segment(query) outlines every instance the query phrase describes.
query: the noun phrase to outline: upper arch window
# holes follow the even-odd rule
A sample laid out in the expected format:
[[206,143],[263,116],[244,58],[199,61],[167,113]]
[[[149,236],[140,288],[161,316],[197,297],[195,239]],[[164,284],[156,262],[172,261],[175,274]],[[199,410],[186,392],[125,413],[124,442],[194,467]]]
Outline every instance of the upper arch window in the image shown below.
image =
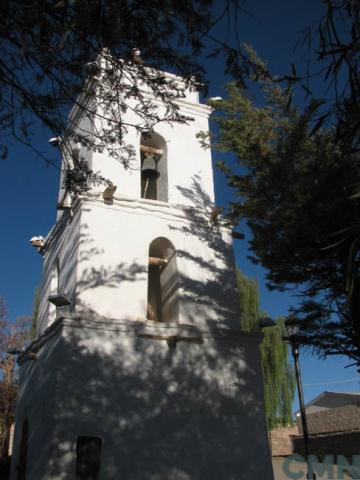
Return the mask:
[[148,286],[148,296],[147,319],[152,321],[175,322],[178,320],[179,312],[178,298],[179,278],[177,267],[175,248],[169,240],[163,237],[159,237],[151,242],[149,249]]
[[145,133],[141,134],[140,142],[141,164],[141,197],[143,198],[159,200],[164,202],[168,202],[168,187],[167,164],[167,152],[166,143],[163,137],[153,131],[152,133]]

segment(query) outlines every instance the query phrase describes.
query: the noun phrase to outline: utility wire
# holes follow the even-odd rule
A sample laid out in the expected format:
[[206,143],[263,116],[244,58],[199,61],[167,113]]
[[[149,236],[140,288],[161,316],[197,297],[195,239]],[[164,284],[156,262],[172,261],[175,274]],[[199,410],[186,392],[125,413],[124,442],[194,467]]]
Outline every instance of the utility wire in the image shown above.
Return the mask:
[[342,380],[337,380],[326,382],[311,383],[307,384],[303,384],[304,387],[316,386],[323,385],[342,384],[343,383],[359,383],[360,381],[359,379],[355,379],[356,378],[352,379]]

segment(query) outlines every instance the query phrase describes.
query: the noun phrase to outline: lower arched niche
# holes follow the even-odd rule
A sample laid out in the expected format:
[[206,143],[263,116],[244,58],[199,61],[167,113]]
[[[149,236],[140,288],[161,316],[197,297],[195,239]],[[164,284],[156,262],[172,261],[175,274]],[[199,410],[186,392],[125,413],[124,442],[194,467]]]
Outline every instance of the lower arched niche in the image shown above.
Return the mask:
[[179,315],[179,303],[178,299],[179,279],[176,257],[176,252],[172,243],[167,239],[163,237],[159,237],[151,242],[149,249],[148,282],[147,319],[157,322],[177,322]]

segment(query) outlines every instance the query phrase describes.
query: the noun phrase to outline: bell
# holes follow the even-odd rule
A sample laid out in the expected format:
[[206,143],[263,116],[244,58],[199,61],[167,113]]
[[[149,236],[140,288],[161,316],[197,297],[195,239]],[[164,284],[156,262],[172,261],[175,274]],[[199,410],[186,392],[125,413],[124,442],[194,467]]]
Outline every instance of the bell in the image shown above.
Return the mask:
[[150,154],[147,155],[146,154],[141,169],[142,177],[144,178],[152,180],[153,179],[157,179],[160,175],[160,174],[157,169],[157,162],[154,156]]

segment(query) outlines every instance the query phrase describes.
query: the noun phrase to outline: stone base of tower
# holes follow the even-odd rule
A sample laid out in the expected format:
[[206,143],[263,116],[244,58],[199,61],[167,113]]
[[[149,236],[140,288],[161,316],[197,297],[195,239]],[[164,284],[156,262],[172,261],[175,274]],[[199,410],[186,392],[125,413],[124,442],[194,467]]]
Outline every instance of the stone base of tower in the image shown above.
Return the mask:
[[21,383],[17,415],[11,480],[15,480],[22,460],[20,451],[22,428],[26,417],[28,424],[28,436],[26,462],[26,480],[67,480],[86,477],[76,477],[78,437],[96,437],[101,444],[100,465],[99,479],[156,480],[244,480],[273,479],[265,421],[259,352],[259,336],[226,330],[203,331],[184,325],[176,325],[112,321],[108,319],[71,316],[57,320],[30,348],[37,356],[37,360],[21,359]]

